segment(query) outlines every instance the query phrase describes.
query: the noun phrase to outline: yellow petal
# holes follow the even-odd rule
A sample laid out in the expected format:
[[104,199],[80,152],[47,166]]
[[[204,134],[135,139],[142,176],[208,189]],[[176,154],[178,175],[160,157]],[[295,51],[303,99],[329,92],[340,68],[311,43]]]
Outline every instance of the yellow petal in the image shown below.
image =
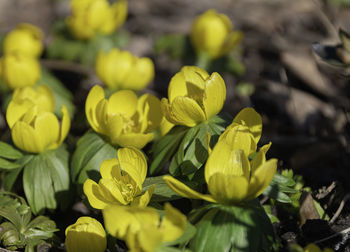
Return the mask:
[[59,135],[60,129],[59,122],[57,118],[53,113],[47,112],[42,112],[36,117],[34,125],[34,129],[40,137],[40,141],[42,146],[44,146],[44,149],[52,149],[57,147],[57,140],[59,139]]
[[178,72],[178,73],[174,75],[170,81],[168,88],[168,97],[170,102],[172,102],[176,97],[181,96],[187,96],[188,94],[187,90],[186,81],[183,72]]
[[97,132],[102,134],[107,135],[108,131],[107,132],[108,126],[107,128],[108,122],[108,101],[105,99],[101,99],[103,100],[100,100],[96,107],[95,111],[96,115],[97,124],[98,124]]
[[26,123],[21,121],[17,121],[11,130],[12,139],[15,145],[20,149],[27,152],[36,153],[40,153],[45,150],[44,149],[40,140],[40,136],[38,134],[31,126]]
[[112,75],[113,83],[115,83],[114,86],[119,87],[121,87],[122,83],[124,82],[128,75],[133,74],[132,69],[134,63],[136,59],[134,55],[127,51],[119,51],[118,56],[114,56],[113,62],[109,62],[113,64],[114,72],[109,73]]
[[165,205],[164,209],[165,209],[160,228],[163,234],[163,242],[168,242],[173,241],[179,238],[184,232],[186,228],[187,220],[185,215],[184,215],[179,211],[175,208],[172,207],[169,203],[165,203]]
[[102,162],[100,166],[100,173],[102,178],[107,179],[111,179],[115,178],[120,174],[120,170],[119,163],[117,158],[113,158],[111,159],[107,159]]
[[67,108],[63,105],[61,110],[62,112],[62,119],[60,127],[60,133],[58,141],[58,146],[61,145],[64,140],[67,136],[70,128],[71,123],[69,115]]
[[207,194],[205,195],[197,192],[193,190],[181,182],[170,176],[167,175],[163,176],[163,179],[171,189],[180,195],[187,198],[194,199],[202,199],[209,202],[216,203],[216,201],[212,196]]
[[161,135],[162,136],[166,135],[175,125],[174,124],[169,122],[165,117],[163,117],[159,126],[159,130]]
[[181,72],[183,72],[185,80],[186,80],[186,86],[188,94],[189,95],[196,95],[197,92],[202,91],[204,90],[205,86],[205,81],[209,76],[209,74],[204,70],[196,66],[184,66],[181,70]]
[[203,102],[206,115],[208,119],[220,112],[224,104],[226,97],[226,88],[225,83],[221,76],[217,73],[215,71],[206,82],[205,87],[205,95],[204,102]]
[[257,144],[260,139],[262,131],[262,119],[259,113],[258,113],[252,108],[244,108],[237,114],[233,121],[233,123],[244,125],[248,127],[250,131],[253,135]]
[[206,121],[206,117],[202,109],[197,102],[190,98],[186,97],[176,97],[170,106],[164,97],[161,101],[162,110],[164,115],[169,122],[180,125],[184,125],[190,127],[194,126],[201,122]]
[[161,105],[160,100],[156,97],[152,95],[148,94],[144,94],[139,98],[138,103],[138,111],[142,118],[142,122],[146,122],[146,126],[145,129],[142,129],[141,132],[149,132],[153,130],[159,126],[163,117],[162,114]]
[[118,114],[114,115],[108,115],[107,124],[106,126],[105,124],[105,129],[106,129],[105,133],[110,139],[113,144],[116,144],[116,142],[118,138],[121,134],[123,129],[124,123],[123,116]]
[[139,58],[141,59],[136,58],[135,64],[133,66],[132,74],[128,74],[125,79],[125,81],[121,83],[121,88],[125,89],[140,90],[144,89],[153,79],[154,77],[154,65],[152,60],[148,58]]
[[95,85],[90,91],[87,97],[85,107],[85,111],[87,119],[90,125],[95,131],[99,132],[99,124],[96,118],[96,108],[98,103],[105,98],[104,91],[101,86]]
[[249,199],[253,199],[259,196],[266,188],[269,185],[273,178],[276,172],[277,168],[277,159],[270,159],[262,165],[258,167],[254,173],[252,175],[249,188]]
[[126,239],[126,242],[130,252],[140,252],[138,251],[147,252],[152,252],[157,251],[157,248],[161,245],[162,241],[162,237],[163,235],[160,231],[156,226],[143,226],[137,233],[133,233],[129,232]]
[[133,92],[129,90],[121,90],[111,95],[111,96],[108,101],[108,113],[111,114],[122,114],[127,117],[130,118],[135,114],[137,108],[137,104],[138,102],[137,97],[134,92]]
[[228,145],[226,141],[219,140],[215,146],[213,150],[209,156],[205,168],[205,178],[208,184],[210,179],[213,174],[221,173],[225,175],[244,176],[249,182],[250,172],[250,167],[248,159],[248,156],[246,156],[242,149],[238,149],[232,148],[232,145]]
[[133,147],[129,147],[127,148],[122,148],[118,149],[118,158],[120,166],[120,169],[128,173],[135,181],[141,188],[147,174],[147,162],[145,157],[143,153],[137,149]]
[[109,179],[105,179],[104,178],[100,179],[100,180],[98,185],[103,193],[104,198],[109,201],[115,203],[113,204],[118,204],[127,205],[129,202],[126,201],[115,181]]
[[97,183],[90,179],[88,179],[84,182],[83,189],[85,195],[86,195],[91,206],[96,209],[101,209],[105,208],[108,204],[110,202],[105,201],[104,197],[103,196],[100,191],[99,186]]
[[[142,208],[119,206],[114,206],[110,205],[102,210],[105,226],[107,231],[113,236],[119,239],[124,239],[128,231],[134,233],[140,229],[142,225],[157,225],[159,221],[159,217],[157,211],[151,208]],[[115,217],[118,216],[118,218]]]
[[305,247],[304,252],[322,252],[320,248],[316,245],[312,243],[310,244],[309,244]]
[[148,143],[153,140],[154,134],[152,133],[145,134],[133,133],[128,133],[130,134],[120,135],[116,140],[116,142],[119,146],[124,147],[134,147],[140,149],[141,149]]
[[216,201],[222,203],[227,204],[238,203],[246,199],[248,194],[248,181],[245,177],[241,176],[237,176],[220,173],[217,173],[212,175],[209,179],[208,184],[208,189],[211,194]]
[[128,2],[125,0],[119,0],[119,1],[112,4],[111,7],[113,13],[115,25],[115,29],[117,29],[125,22],[128,12]]
[[221,49],[221,55],[228,53],[229,51],[243,40],[244,35],[242,32],[238,31],[234,32],[229,33]]
[[251,162],[251,172],[252,174],[255,173],[256,169],[261,165],[265,163],[266,159],[266,153],[270,147],[272,143],[270,141],[270,143],[265,145],[260,148],[258,153],[256,154],[254,158]]
[[12,100],[11,101],[7,108],[6,115],[6,119],[8,124],[11,129],[17,120],[18,121],[30,108],[34,106],[33,102],[27,99],[24,100],[19,102],[16,102]]
[[155,186],[156,185],[152,185],[143,195],[136,197],[132,203],[131,202],[131,206],[144,207],[146,207],[149,203],[154,192]]
[[256,151],[257,145],[253,136],[249,130],[248,126],[239,125],[232,123],[219,138],[219,141],[223,140],[224,141],[233,149],[242,149],[247,157]]

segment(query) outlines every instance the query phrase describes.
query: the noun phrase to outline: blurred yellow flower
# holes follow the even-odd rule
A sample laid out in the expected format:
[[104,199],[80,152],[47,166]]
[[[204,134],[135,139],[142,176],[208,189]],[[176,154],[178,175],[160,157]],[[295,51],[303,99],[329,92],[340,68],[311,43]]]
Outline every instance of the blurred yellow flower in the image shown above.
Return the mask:
[[158,127],[162,119],[162,114],[159,99],[149,94],[144,94],[138,99],[134,92],[127,90],[118,91],[111,95],[109,99],[105,99],[104,91],[101,87],[96,85],[91,89],[87,98],[85,108],[86,116],[91,126],[96,132],[109,137],[111,143],[124,147],[132,146],[140,149],[153,139],[154,135],[152,131]]
[[[205,167],[205,179],[208,185],[209,194],[201,194],[191,189],[171,176],[162,177],[172,190],[185,197],[189,198],[198,199],[230,205],[253,199],[257,197],[262,193],[272,180],[277,168],[277,159],[271,159],[267,161],[265,155],[271,144],[264,145],[256,154],[253,160],[249,161],[249,157],[256,151],[256,138],[260,138],[261,132],[256,130],[263,127],[257,123],[261,122],[260,115],[250,108],[242,110],[231,125],[225,131],[220,137],[210,154]],[[255,135],[251,132],[255,132]]]
[[41,71],[39,62],[36,58],[30,57],[15,53],[14,53],[4,55],[0,60],[0,69],[1,77],[5,82],[10,89],[13,89],[21,87],[30,86],[34,86],[41,76]]
[[46,85],[40,85],[35,88],[29,87],[19,88],[15,89],[11,100],[7,108],[6,119],[8,124],[11,129],[16,121],[20,119],[30,108],[37,104],[38,113],[45,112],[53,112],[55,104],[54,97],[52,92]]
[[127,0],[120,0],[111,5],[109,3],[107,0],[71,0],[71,7],[72,15],[67,18],[66,22],[71,32],[76,38],[81,39],[89,39],[93,37],[98,33],[105,34],[110,34],[118,28],[123,24],[126,18],[127,14]]
[[26,56],[35,58],[40,56],[43,50],[43,42],[42,44],[43,35],[42,31],[37,27],[28,23],[22,23],[17,25],[15,29],[8,33],[5,38],[3,44],[3,50],[4,54],[10,54],[15,53]]
[[168,89],[168,99],[164,98],[161,100],[162,110],[164,115],[169,122],[178,125],[184,125],[190,127],[194,126],[209,119],[211,117],[219,113],[223,106],[226,96],[226,89],[224,81],[218,73],[214,72],[211,76],[204,70],[198,67],[192,66],[184,66],[171,80]]
[[305,248],[304,251],[305,252],[334,252],[334,250],[327,248],[326,248],[323,250],[321,250],[318,246],[313,243],[308,244]]
[[106,233],[103,227],[100,222],[93,218],[89,217],[80,217],[75,223],[67,227],[65,231],[66,238],[65,240],[65,244],[67,252],[104,252],[107,247],[107,242]]
[[12,99],[9,104],[6,113],[6,119],[11,131],[12,139],[15,145],[24,151],[34,153],[40,153],[49,149],[55,149],[60,146],[67,135],[70,127],[70,118],[66,107],[62,105],[62,121],[60,123],[54,113],[52,112],[54,107],[54,99],[51,90],[45,86],[39,86],[35,89],[28,87],[15,90]]
[[184,233],[187,221],[185,216],[181,212],[174,208],[169,203],[165,203],[165,209],[163,217],[160,219],[158,212],[152,208],[109,206],[104,209],[103,212],[104,221],[106,229],[112,236],[125,241],[130,251],[141,252],[153,252],[164,243],[176,240]]
[[223,56],[242,40],[243,35],[240,31],[234,32],[232,30],[232,24],[230,20],[226,15],[218,13],[214,10],[210,9],[196,18],[193,24],[192,29],[190,35],[191,42],[197,53],[206,53],[213,59]]
[[143,154],[138,150],[134,148],[122,148],[118,150],[117,158],[110,159],[103,161],[100,167],[101,178],[98,184],[91,179],[87,179],[84,184],[83,188],[91,206],[97,209],[102,209],[111,204],[122,205],[140,206],[142,207],[147,206],[152,196],[154,190],[154,186],[152,186],[144,193],[142,193],[142,185],[146,177],[147,171],[147,163]]
[[153,80],[154,76],[154,65],[151,59],[145,57],[143,58],[139,58],[133,55],[127,51],[121,51],[115,48],[106,53],[100,51],[97,56],[95,66],[96,72],[98,76],[108,88],[113,89],[123,89],[142,90]]

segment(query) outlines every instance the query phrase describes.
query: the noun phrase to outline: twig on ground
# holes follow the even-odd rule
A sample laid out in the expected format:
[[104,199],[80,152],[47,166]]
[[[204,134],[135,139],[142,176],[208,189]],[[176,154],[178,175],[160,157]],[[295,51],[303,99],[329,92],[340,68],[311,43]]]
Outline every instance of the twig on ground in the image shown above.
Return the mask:
[[345,195],[338,208],[336,212],[333,216],[329,223],[332,224],[335,222],[335,221],[339,216],[347,200],[348,201],[350,198],[350,193],[349,193]]

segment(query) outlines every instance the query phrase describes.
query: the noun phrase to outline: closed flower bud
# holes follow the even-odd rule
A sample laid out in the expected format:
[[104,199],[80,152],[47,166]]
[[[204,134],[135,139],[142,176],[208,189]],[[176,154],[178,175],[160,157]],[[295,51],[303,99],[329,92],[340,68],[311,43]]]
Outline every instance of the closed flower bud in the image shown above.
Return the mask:
[[65,231],[66,238],[65,243],[66,248],[67,252],[103,252],[106,250],[107,244],[106,234],[104,229],[100,222],[99,222],[93,218],[89,217],[80,217],[77,222],[67,227]]
[[218,13],[215,10],[211,9],[196,18],[193,24],[190,36],[191,42],[197,53],[205,53],[209,55],[212,59],[218,58],[222,56],[230,50],[237,44],[242,40],[243,34],[240,32],[232,32],[232,23],[226,15]]
[[72,15],[67,18],[66,21],[69,29],[74,36],[79,39],[89,39],[93,37],[98,33],[105,34],[110,34],[118,28],[123,24],[126,18],[127,14],[127,0],[120,0],[112,5],[111,6],[107,0],[87,0],[83,1],[79,0],[72,0],[71,5]]
[[99,51],[96,61],[95,66],[96,72],[98,76],[108,88],[113,89],[124,89],[141,90],[145,88],[149,82],[153,80],[154,76],[154,65],[151,59],[145,57],[143,58],[139,58],[133,55],[127,51],[121,51],[115,48],[106,53]]
[[169,122],[176,125],[184,125],[190,127],[194,126],[209,119],[221,111],[226,97],[226,87],[224,81],[220,75],[216,72],[210,75],[204,70],[198,67],[192,66],[184,66],[171,80],[168,89],[168,99],[164,98],[161,101],[162,110],[164,115]]
[[0,67],[1,69],[0,73],[2,78],[10,89],[13,89],[28,86],[34,86],[41,76],[41,72],[40,65],[38,60],[34,58],[15,53],[9,54],[4,55],[1,59],[1,63]]
[[33,25],[26,23],[21,23],[13,30],[7,34],[4,40],[3,48],[4,54],[10,54],[15,53],[30,57],[39,57],[43,50],[43,42],[42,44],[43,35],[42,31],[37,27]]

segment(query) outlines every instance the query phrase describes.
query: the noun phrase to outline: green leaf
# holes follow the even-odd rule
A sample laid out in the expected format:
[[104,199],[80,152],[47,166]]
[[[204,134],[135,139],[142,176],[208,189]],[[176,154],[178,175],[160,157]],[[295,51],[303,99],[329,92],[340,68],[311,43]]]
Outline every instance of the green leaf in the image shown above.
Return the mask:
[[83,184],[87,178],[90,178],[97,181],[100,177],[99,172],[99,167],[103,160],[117,157],[117,149],[104,140],[102,137],[93,132],[87,132],[84,136],[79,139],[77,146],[72,158],[71,165],[72,169],[71,174],[73,182],[80,184]]
[[73,118],[75,108],[73,103],[72,101],[73,97],[69,90],[65,87],[63,83],[61,82],[53,75],[46,69],[42,69],[42,75],[41,80],[37,83],[41,85],[46,85],[52,90],[54,97],[55,101],[55,105],[54,112],[60,117],[62,117],[62,111],[61,113],[62,104],[66,106],[70,116],[70,118]]
[[22,157],[22,153],[16,149],[12,146],[4,142],[0,141],[0,157],[4,157],[3,158],[15,160],[20,158]]
[[267,187],[263,193],[263,194],[280,202],[285,203],[290,203],[292,202],[290,198],[287,194],[294,194],[298,192],[298,190],[296,190],[292,187],[295,185],[295,181],[292,178],[276,173],[272,181],[268,187]]
[[10,170],[5,173],[3,183],[5,190],[10,191],[11,191],[12,188],[17,179],[18,176],[22,170],[25,164],[29,162],[34,156],[32,155],[24,155],[26,156],[22,156],[20,159],[16,160],[16,163],[20,164],[20,167],[15,169]]
[[0,159],[0,169],[10,170],[22,167],[22,165],[17,163],[8,161],[8,160],[1,158]]
[[158,54],[167,52],[174,59],[180,58],[183,57],[186,49],[187,43],[187,39],[184,35],[176,34],[170,34],[168,35],[164,35],[158,38],[155,43],[155,53]]
[[51,44],[50,42],[46,50],[47,52],[48,58],[55,59],[61,59],[69,61],[72,61],[80,58],[80,57],[84,52],[86,48],[86,43],[82,41],[69,39],[63,36],[55,36],[55,39],[54,39]]
[[68,191],[69,187],[68,153],[63,146],[62,146],[55,150],[49,150],[33,157],[24,167],[23,180],[23,185],[25,194],[32,211],[36,214],[43,211],[45,208],[50,209],[56,209],[58,201],[63,202],[66,200],[66,195]]
[[277,216],[276,217],[273,213],[272,215],[271,205],[263,205],[263,207],[272,224],[275,223],[281,222],[280,221]]
[[152,152],[153,160],[149,168],[149,175],[153,175],[159,172],[172,156],[173,154],[176,150],[182,139],[186,133],[189,129],[189,128],[181,126],[175,126],[168,134],[162,137],[159,141],[154,144],[152,148]]
[[242,252],[271,251],[272,244],[269,241],[274,239],[273,228],[263,208],[255,201],[243,206],[226,206],[218,205],[214,208],[210,209],[197,225],[197,232],[195,238],[192,240],[191,247],[194,251],[220,251],[224,252],[228,251],[235,252]]

